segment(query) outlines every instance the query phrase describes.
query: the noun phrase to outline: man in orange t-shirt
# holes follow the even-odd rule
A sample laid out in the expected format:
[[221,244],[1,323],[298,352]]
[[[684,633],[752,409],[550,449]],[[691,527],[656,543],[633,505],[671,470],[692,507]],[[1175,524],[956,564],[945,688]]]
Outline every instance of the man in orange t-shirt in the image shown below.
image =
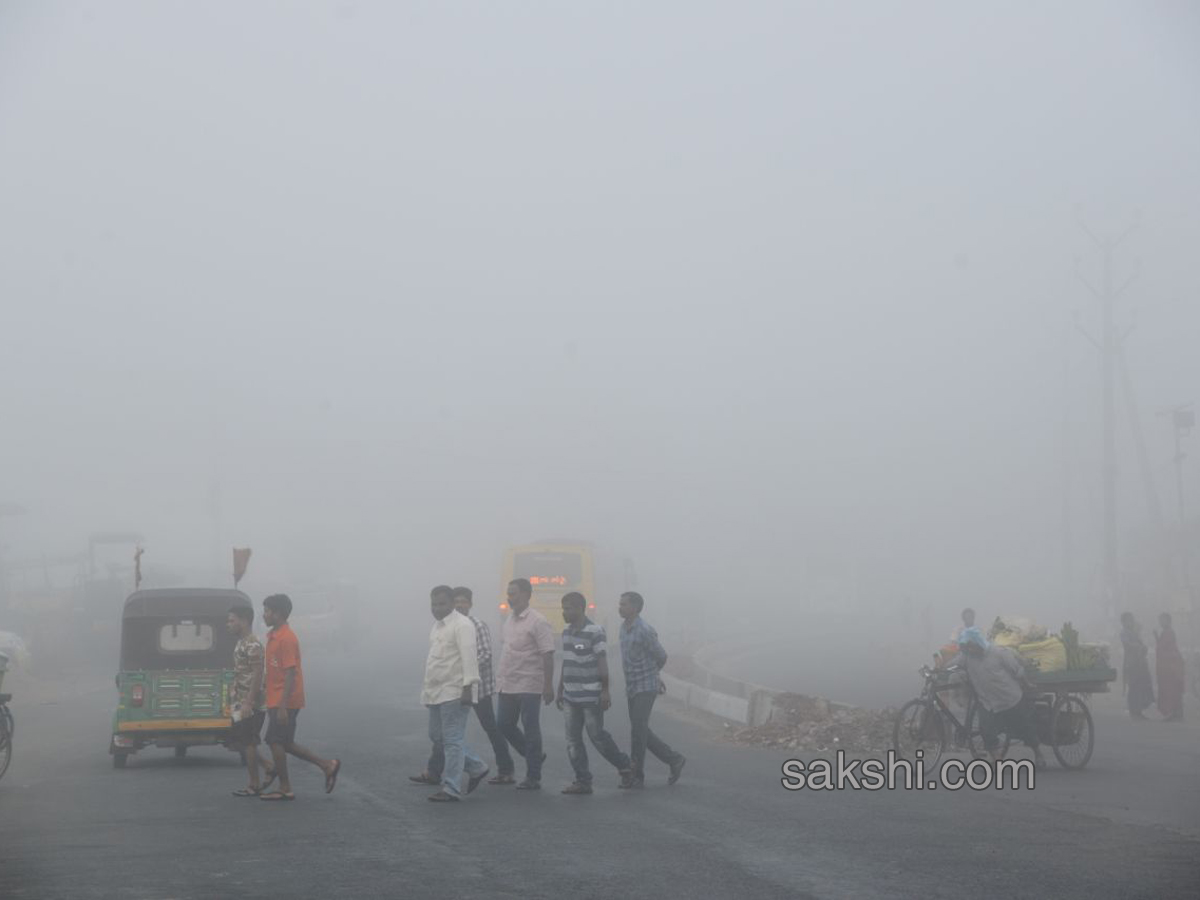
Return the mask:
[[333,791],[341,765],[339,759],[325,760],[295,742],[296,721],[300,709],[304,707],[304,684],[298,639],[287,623],[292,607],[291,599],[282,593],[268,596],[263,602],[263,620],[270,628],[265,651],[265,701],[268,708],[268,725],[265,741],[270,747],[279,781],[279,790],[260,795],[260,799],[267,801],[294,800],[287,765],[288,753],[322,768],[327,793]]

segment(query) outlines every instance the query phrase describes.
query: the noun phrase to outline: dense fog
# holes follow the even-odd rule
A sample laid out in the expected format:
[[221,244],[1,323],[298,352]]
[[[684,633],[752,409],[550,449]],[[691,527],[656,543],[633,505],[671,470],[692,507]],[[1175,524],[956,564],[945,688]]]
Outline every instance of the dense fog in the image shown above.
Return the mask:
[[[1064,3],[1035,6],[780,4],[26,4],[0,7],[0,503],[0,555],[10,593],[45,578],[67,587],[78,569],[30,562],[82,554],[99,531],[141,534],[146,584],[230,584],[230,548],[254,548],[243,589],[253,597],[337,581],[355,585],[369,621],[409,622],[421,642],[431,584],[470,584],[488,609],[501,599],[503,549],[548,537],[580,538],[634,564],[651,620],[700,622],[709,640],[727,633],[797,634],[795,676],[845,659],[845,646],[904,645],[904,674],[947,637],[962,606],[1031,616],[1053,628],[1069,617],[1107,641],[1118,626],[1102,607],[1100,357],[1079,328],[1097,335],[1099,303],[1076,273],[1101,287],[1104,257],[1090,236],[1123,240],[1112,255],[1118,328],[1136,325],[1124,348],[1151,479],[1168,525],[1176,521],[1173,429],[1159,410],[1200,397],[1200,165],[1200,12],[1185,3]],[[1123,572],[1145,571],[1136,553],[1152,525],[1128,415],[1118,406],[1118,515]],[[132,588],[132,543],[96,547],[97,568]],[[1197,436],[1184,476],[1185,503],[1200,510]]]

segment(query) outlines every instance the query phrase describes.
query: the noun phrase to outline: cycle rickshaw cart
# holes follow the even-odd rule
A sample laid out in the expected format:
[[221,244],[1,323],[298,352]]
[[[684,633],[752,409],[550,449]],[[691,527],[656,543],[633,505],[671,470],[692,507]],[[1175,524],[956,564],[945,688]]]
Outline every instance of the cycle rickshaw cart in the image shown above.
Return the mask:
[[[922,667],[919,671],[926,683],[921,696],[905,704],[897,714],[894,728],[893,745],[899,757],[912,758],[919,749],[928,765],[935,765],[947,749],[964,750],[977,760],[986,758],[983,731],[984,712],[975,698],[961,668],[956,666],[940,669]],[[1094,748],[1095,734],[1094,722],[1085,698],[1091,694],[1108,692],[1110,682],[1117,678],[1116,671],[1107,667],[1042,673],[1031,665],[1027,670],[1027,678],[1034,687],[1032,702],[1039,743],[1050,748],[1060,765],[1068,769],[1082,769],[1090,759]],[[957,690],[964,691],[968,697],[961,720],[954,706],[947,702],[947,694]],[[1001,731],[997,735],[997,748],[1002,756],[1007,754],[1011,737]]]

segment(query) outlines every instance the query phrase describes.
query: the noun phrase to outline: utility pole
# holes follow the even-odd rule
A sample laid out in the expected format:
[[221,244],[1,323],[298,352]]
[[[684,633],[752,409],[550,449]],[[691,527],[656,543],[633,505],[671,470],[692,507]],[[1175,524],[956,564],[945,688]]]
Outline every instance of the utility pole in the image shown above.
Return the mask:
[[1195,425],[1195,411],[1191,408],[1194,404],[1187,402],[1163,411],[1161,415],[1170,415],[1173,427],[1175,452],[1173,459],[1175,468],[1179,526],[1179,535],[1178,546],[1180,573],[1180,584],[1186,591],[1190,584],[1188,565],[1185,500],[1183,470],[1183,465],[1186,455],[1183,451],[1182,441]]
[[1099,302],[1101,314],[1101,336],[1098,341],[1079,325],[1080,330],[1099,351],[1102,394],[1102,432],[1103,536],[1102,551],[1105,616],[1113,618],[1123,598],[1120,580],[1116,508],[1115,387],[1118,348],[1128,334],[1118,335],[1114,320],[1115,302],[1137,275],[1136,271],[1118,288],[1114,289],[1112,273],[1114,252],[1132,230],[1133,225],[1115,240],[1099,238],[1082,220],[1078,224],[1100,250],[1103,263],[1102,288],[1096,288],[1076,265],[1076,273]]
[[[1170,548],[1169,532],[1165,522],[1141,425],[1141,420],[1123,345],[1119,344],[1116,351],[1128,424],[1136,452],[1149,519],[1156,570],[1161,572],[1165,589],[1175,580],[1174,561]],[[1130,327],[1123,333],[1123,338],[1133,331]]]
[[1067,606],[1072,615],[1076,614],[1075,608],[1076,598],[1074,567],[1072,490],[1073,458],[1071,410],[1071,367],[1066,345],[1070,338],[1070,330],[1064,332],[1063,373],[1062,448],[1061,472],[1062,480],[1062,509],[1061,514],[1063,585]]

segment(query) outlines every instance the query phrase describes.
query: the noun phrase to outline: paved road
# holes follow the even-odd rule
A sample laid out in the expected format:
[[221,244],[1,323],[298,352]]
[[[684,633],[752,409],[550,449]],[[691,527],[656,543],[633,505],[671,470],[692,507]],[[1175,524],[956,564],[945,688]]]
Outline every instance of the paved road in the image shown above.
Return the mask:
[[[387,664],[314,655],[305,662],[310,707],[301,718],[300,740],[346,762],[336,793],[324,795],[316,770],[296,767],[297,803],[278,805],[230,797],[242,776],[233,756],[222,750],[195,751],[178,761],[167,751],[145,751],[118,772],[105,754],[112,690],[103,681],[33,705],[18,705],[17,757],[0,786],[0,898],[34,898],[391,897],[520,898],[581,897],[740,898],[1193,897],[1200,879],[1200,736],[1194,726],[1137,728],[1118,715],[1100,712],[1100,740],[1091,769],[1081,775],[1048,769],[1033,792],[786,792],[779,786],[780,752],[728,746],[713,726],[664,709],[659,731],[690,757],[682,782],[670,788],[656,763],[644,793],[617,791],[614,775],[601,771],[595,796],[567,798],[555,790],[568,776],[559,713],[548,709],[547,791],[533,795],[485,786],[460,806],[433,805],[403,776],[420,768],[427,749],[424,710],[414,701],[419,662],[394,660]],[[622,708],[612,722],[619,742],[629,739]]]

